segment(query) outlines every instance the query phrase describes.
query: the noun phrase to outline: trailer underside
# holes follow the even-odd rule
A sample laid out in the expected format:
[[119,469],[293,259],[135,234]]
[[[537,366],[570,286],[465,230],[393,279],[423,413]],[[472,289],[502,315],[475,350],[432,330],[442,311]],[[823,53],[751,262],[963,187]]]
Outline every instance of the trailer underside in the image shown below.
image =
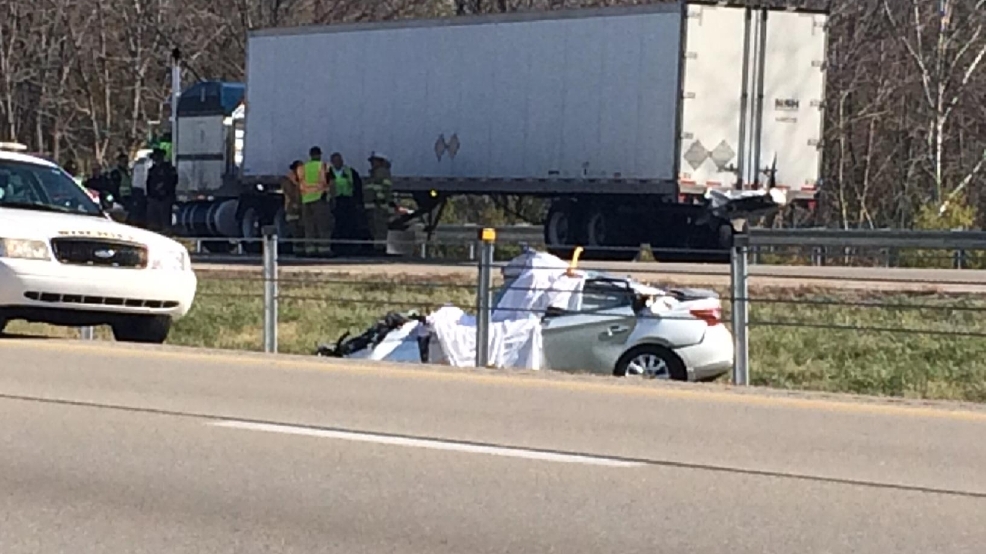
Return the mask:
[[[389,226],[391,230],[406,230],[413,222],[421,222],[430,241],[451,198],[467,196],[484,196],[499,200],[498,207],[507,207],[507,197],[534,197],[546,200],[543,211],[528,219],[528,223],[544,225],[544,246],[557,255],[568,258],[576,247],[583,247],[583,259],[630,260],[639,255],[642,245],[647,245],[657,260],[719,263],[727,261],[735,227],[755,218],[775,215],[780,208],[767,197],[752,197],[727,201],[724,206],[714,207],[703,197],[691,193],[680,196],[676,183],[621,181],[565,181],[562,193],[559,188],[560,181],[546,180],[535,183],[528,181],[438,180],[417,179],[395,181],[395,190],[414,200],[414,209],[392,220]],[[189,198],[177,208],[178,232],[186,236],[218,238],[204,246],[211,251],[228,251],[233,248],[228,239],[251,239],[241,247],[248,252],[259,251],[261,228],[266,225],[278,225],[280,236],[287,236],[283,213],[283,199],[272,178],[240,182],[241,194],[235,198]]]
[[[549,251],[562,257],[569,257],[576,247],[583,247],[583,259],[631,260],[639,254],[641,245],[648,245],[656,259],[666,261],[719,262],[728,260],[728,249],[732,242],[733,226],[729,220],[712,214],[706,205],[678,203],[673,196],[637,195],[546,195],[550,201],[539,221],[528,221],[534,224],[543,224],[545,244]],[[394,230],[405,228],[414,220],[422,221],[429,235],[437,228],[447,201],[458,195],[434,191],[429,193],[417,192],[412,194],[418,209],[395,220],[391,226]]]

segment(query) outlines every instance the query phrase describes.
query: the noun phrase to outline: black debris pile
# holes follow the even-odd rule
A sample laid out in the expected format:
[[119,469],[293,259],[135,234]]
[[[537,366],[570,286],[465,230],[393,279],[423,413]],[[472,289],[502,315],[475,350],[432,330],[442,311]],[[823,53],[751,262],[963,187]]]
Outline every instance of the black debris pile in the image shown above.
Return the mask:
[[379,345],[390,332],[401,328],[409,322],[414,321],[425,324],[425,317],[413,311],[405,314],[394,312],[389,312],[358,336],[353,336],[347,331],[332,345],[321,344],[317,346],[316,355],[323,357],[333,357],[342,358],[365,349],[371,349]]

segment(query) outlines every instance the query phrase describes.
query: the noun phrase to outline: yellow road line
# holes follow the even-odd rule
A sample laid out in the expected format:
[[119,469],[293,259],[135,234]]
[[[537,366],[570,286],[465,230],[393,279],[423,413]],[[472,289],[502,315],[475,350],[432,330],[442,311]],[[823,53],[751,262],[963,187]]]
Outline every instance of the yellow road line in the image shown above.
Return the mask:
[[725,403],[752,406],[779,408],[783,407],[832,412],[895,416],[903,416],[986,422],[986,411],[915,406],[903,406],[883,403],[877,398],[873,403],[805,398],[795,398],[724,391],[622,385],[614,383],[557,380],[517,375],[511,376],[508,370],[496,375],[476,373],[468,370],[458,371],[398,367],[356,360],[310,359],[299,358],[271,357],[256,353],[216,352],[212,353],[147,350],[114,347],[111,343],[58,342],[30,340],[22,341],[7,339],[2,346],[34,350],[43,349],[70,352],[82,352],[127,359],[157,359],[223,365],[231,364],[259,368],[285,370],[304,370],[353,374],[371,373],[397,378],[478,383],[510,387],[525,387],[673,399]]

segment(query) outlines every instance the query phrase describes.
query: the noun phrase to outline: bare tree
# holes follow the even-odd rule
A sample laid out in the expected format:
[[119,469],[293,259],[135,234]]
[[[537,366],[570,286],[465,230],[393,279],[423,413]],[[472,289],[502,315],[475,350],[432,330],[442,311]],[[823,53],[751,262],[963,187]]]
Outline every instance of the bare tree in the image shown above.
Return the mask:
[[[184,83],[202,79],[243,80],[247,35],[254,30],[272,27],[505,12],[662,2],[653,0],[184,0],[5,0],[0,3],[0,139],[15,139],[65,160],[64,155],[100,163],[117,151],[139,147],[149,121],[168,119],[170,50],[179,45],[186,56]],[[986,69],[986,0],[831,0],[825,134],[823,142],[823,182],[827,182],[815,223],[852,227],[911,226],[920,207],[932,202],[941,212],[962,198],[986,208]],[[771,0],[770,4],[818,7],[828,0]],[[516,204],[503,209],[527,212],[529,207]]]
[[906,2],[883,0],[884,11],[920,78],[922,98],[927,120],[924,129],[926,144],[926,162],[923,167],[933,180],[932,199],[943,211],[983,170],[983,157],[970,167],[958,168],[951,183],[946,162],[949,146],[949,126],[956,111],[962,104],[967,88],[981,66],[986,55],[986,41],[984,35],[986,0],[910,0]]

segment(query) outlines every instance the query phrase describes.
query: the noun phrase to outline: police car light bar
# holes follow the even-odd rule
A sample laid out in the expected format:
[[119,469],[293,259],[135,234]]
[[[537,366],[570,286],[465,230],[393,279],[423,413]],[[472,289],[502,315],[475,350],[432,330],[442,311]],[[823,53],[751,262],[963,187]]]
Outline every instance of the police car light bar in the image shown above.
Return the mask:
[[4,151],[19,152],[24,152],[28,150],[27,146],[23,144],[15,142],[0,142],[0,150]]

